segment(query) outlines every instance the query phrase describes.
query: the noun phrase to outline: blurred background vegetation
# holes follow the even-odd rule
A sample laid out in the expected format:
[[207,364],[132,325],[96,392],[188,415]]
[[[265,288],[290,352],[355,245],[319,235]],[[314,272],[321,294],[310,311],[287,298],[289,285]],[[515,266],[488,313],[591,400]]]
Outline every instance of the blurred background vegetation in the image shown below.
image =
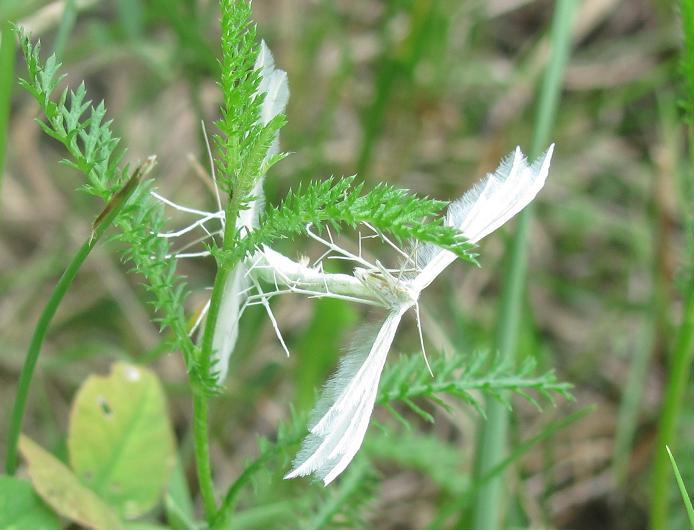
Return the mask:
[[[562,401],[539,412],[525,401],[514,402],[511,444],[546,435],[512,465],[509,519],[518,528],[647,528],[649,476],[670,351],[681,315],[685,238],[685,147],[679,118],[676,67],[680,45],[678,16],[672,2],[652,0],[583,0],[574,14],[572,48],[552,138],[557,144],[549,180],[536,205],[529,244],[529,277],[521,323],[520,352],[574,385],[574,402]],[[517,144],[527,150],[532,136],[537,88],[549,55],[549,25],[554,3],[547,0],[255,0],[254,9],[260,35],[267,40],[280,67],[288,72],[291,95],[281,144],[292,156],[274,168],[265,185],[268,201],[273,203],[304,179],[356,173],[370,184],[384,180],[441,199],[456,198]],[[158,188],[182,204],[209,206],[213,198],[200,175],[208,165],[200,123],[212,124],[218,114],[218,6],[213,0],[0,0],[0,24],[13,19],[40,37],[46,50],[57,50],[73,88],[84,78],[92,98],[104,99],[132,162],[156,153]],[[84,240],[99,206],[73,192],[82,178],[58,163],[64,153],[36,126],[37,106],[15,83],[7,55],[0,70],[0,150],[7,148],[0,209],[0,447],[25,349],[44,300],[72,252]],[[60,455],[69,403],[78,384],[91,372],[105,369],[114,357],[153,362],[166,384],[186,471],[192,479],[189,398],[181,360],[156,347],[161,341],[141,287],[107,244],[93,252],[54,322],[35,377],[25,430]],[[272,437],[291,407],[305,411],[336,362],[347,331],[367,314],[342,302],[285,297],[273,305],[293,355],[286,359],[262,310],[244,316],[241,341],[232,360],[227,393],[212,406],[213,460],[217,482],[227,485],[255,452],[257,434]],[[372,426],[367,444],[385,480],[365,494],[366,527],[383,529],[456,528],[455,509],[473,466],[476,413],[456,407],[454,414],[437,410],[435,424],[398,436],[396,446]],[[457,265],[440,278],[423,298],[423,321],[435,350],[471,353],[491,348],[506,250],[512,231],[506,228],[481,244],[481,270]],[[234,528],[275,528],[301,506],[290,506],[293,492],[309,486],[276,482],[244,497],[248,509],[234,521]],[[673,448],[686,484],[694,484],[692,407],[684,407]],[[214,273],[213,261],[183,265],[201,305]],[[413,320],[408,320],[395,349],[409,353],[419,351]],[[685,528],[684,511],[673,488],[668,528]],[[553,433],[551,423],[591,404],[594,412]],[[307,243],[283,248],[292,255],[312,251]],[[2,109],[10,97],[7,136]],[[275,477],[285,469],[280,462],[269,470]],[[17,54],[16,76],[25,68]]]

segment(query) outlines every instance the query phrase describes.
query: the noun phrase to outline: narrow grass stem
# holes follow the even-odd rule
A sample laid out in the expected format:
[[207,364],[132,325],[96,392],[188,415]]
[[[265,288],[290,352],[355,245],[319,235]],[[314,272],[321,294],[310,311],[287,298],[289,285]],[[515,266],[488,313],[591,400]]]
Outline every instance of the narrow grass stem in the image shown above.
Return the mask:
[[20,375],[10,421],[6,455],[6,474],[13,475],[16,471],[18,460],[17,447],[20,434],[29,391],[37,361],[50,324],[60,304],[90,252],[94,248],[105,231],[109,227],[135,190],[143,173],[149,171],[153,164],[153,160],[149,160],[136,170],[132,177],[107,205],[94,222],[89,238],[85,241],[66,268],[53,290],[35,328]]
[[[551,33],[552,54],[544,77],[538,104],[536,127],[532,142],[531,157],[536,157],[548,141],[559,98],[564,70],[569,57],[571,36],[571,23],[577,0],[559,0],[553,17]],[[502,295],[496,339],[496,346],[502,358],[515,360],[527,265],[527,253],[526,242],[532,208],[526,208],[519,218],[516,231],[509,252],[509,262]],[[508,409],[494,399],[488,403],[487,418],[479,437],[476,471],[476,477],[483,477],[504,459],[508,426]],[[502,476],[498,475],[478,490],[473,513],[473,528],[480,530],[495,530],[500,527],[503,515]]]
[[9,21],[1,22],[0,31],[0,191],[2,187],[5,161],[8,142],[9,120],[12,92],[12,87],[14,80],[14,67],[16,47],[15,38]]
[[668,503],[671,481],[668,456],[666,446],[673,447],[677,423],[682,407],[682,403],[687,383],[691,373],[690,367],[694,353],[694,281],[690,281],[686,294],[682,320],[668,369],[669,376],[663,406],[661,411],[651,481],[652,489],[650,513],[650,530],[664,530],[667,526]]
[[682,213],[685,220],[687,241],[686,266],[687,275],[681,320],[667,368],[667,380],[664,399],[660,413],[651,480],[650,530],[663,530],[668,527],[668,507],[671,479],[668,469],[669,465],[668,450],[675,445],[678,420],[682,411],[686,388],[691,375],[691,365],[694,354],[694,219],[691,213],[691,206],[694,199],[694,189],[691,178],[694,168],[694,78],[694,0],[680,0],[679,7],[684,39],[680,65],[683,88],[683,101],[686,110],[683,120],[687,135],[689,164],[685,171],[681,180],[681,192],[685,199]]

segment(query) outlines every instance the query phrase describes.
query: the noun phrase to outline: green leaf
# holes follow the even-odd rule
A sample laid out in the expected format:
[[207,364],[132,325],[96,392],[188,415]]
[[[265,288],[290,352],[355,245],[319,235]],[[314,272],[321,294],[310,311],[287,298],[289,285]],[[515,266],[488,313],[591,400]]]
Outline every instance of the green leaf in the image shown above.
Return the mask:
[[69,468],[26,436],[21,436],[19,444],[19,449],[28,465],[28,473],[36,491],[56,512],[81,525],[96,530],[123,530],[122,523],[116,514],[92,491],[82,484]]
[[156,375],[145,367],[115,362],[108,377],[92,375],[83,383],[73,403],[69,427],[68,444],[71,466],[83,481],[110,504],[126,519],[135,518],[153,508],[160,499],[175,460],[174,440],[167,413],[164,392]]
[[8,476],[0,476],[0,529],[5,530],[59,530],[61,526],[57,517],[34,492],[29,482]]
[[669,457],[681,496],[687,512],[690,528],[694,530],[694,508],[686,488],[678,467],[670,449],[667,445],[666,447],[667,453]]

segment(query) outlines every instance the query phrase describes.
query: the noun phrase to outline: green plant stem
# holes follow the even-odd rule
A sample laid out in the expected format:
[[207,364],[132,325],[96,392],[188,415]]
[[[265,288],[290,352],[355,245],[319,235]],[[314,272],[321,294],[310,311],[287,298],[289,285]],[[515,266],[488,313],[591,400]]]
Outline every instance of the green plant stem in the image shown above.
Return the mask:
[[195,394],[193,398],[194,426],[194,442],[196,467],[200,491],[203,503],[204,512],[207,520],[211,522],[216,514],[216,504],[214,492],[214,485],[212,479],[209,448],[208,417],[208,401],[206,396],[199,394]]
[[12,91],[12,87],[14,80],[14,69],[16,46],[16,42],[9,21],[4,21],[0,27],[0,191],[2,188],[4,169],[8,141],[9,119],[11,105]]
[[[536,157],[548,141],[559,98],[563,75],[570,51],[572,18],[577,4],[577,0],[558,0],[552,22],[551,39],[552,54],[543,81],[538,107],[536,126],[530,151],[531,157]],[[520,216],[509,254],[509,262],[503,290],[496,339],[496,345],[502,359],[511,359],[515,362],[527,264],[527,248],[526,243],[532,208],[527,208]],[[479,439],[476,472],[477,477],[483,477],[504,459],[508,426],[508,409],[496,400],[489,400],[487,407],[487,421],[483,424]],[[480,530],[495,530],[500,527],[503,514],[503,477],[499,475],[478,489],[473,512],[473,528]]]
[[668,503],[671,484],[668,468],[668,447],[673,448],[676,437],[677,423],[682,409],[687,383],[691,375],[691,365],[694,354],[694,218],[691,212],[694,190],[691,179],[694,168],[694,0],[680,0],[679,5],[684,38],[680,62],[685,110],[683,120],[687,135],[689,164],[684,173],[680,184],[683,197],[682,212],[685,223],[687,239],[687,274],[681,322],[678,328],[667,371],[668,379],[660,415],[651,480],[650,530],[663,530],[667,527]]
[[[211,470],[209,444],[208,397],[197,391],[194,395],[194,433],[196,466],[200,490],[203,501],[206,519],[211,524],[215,519],[217,508],[214,496],[214,487]],[[198,361],[202,377],[209,377],[213,352],[213,340],[226,283],[233,268],[233,264],[224,264],[219,267],[214,283],[210,301],[210,305],[206,319],[201,351]],[[231,244],[234,240],[236,228],[235,224],[240,206],[237,194],[233,193],[225,211],[225,217],[227,221],[225,225],[223,250],[230,250]]]
[[668,371],[669,375],[664,402],[662,407],[655,449],[652,477],[651,476],[652,491],[650,513],[650,530],[664,530],[667,526],[667,518],[669,494],[671,483],[668,470],[669,464],[666,446],[673,446],[677,421],[681,411],[686,385],[691,373],[690,367],[694,350],[694,281],[690,281],[687,290],[683,312],[683,318],[677,337]]
[[50,324],[60,304],[90,252],[94,248],[105,231],[112,223],[137,187],[141,176],[150,169],[154,161],[151,159],[136,170],[131,178],[118,193],[117,192],[94,222],[90,236],[82,245],[65,270],[52,292],[35,328],[20,375],[11,416],[6,453],[6,473],[12,476],[16,471],[18,459],[17,448],[29,391],[35,367]]
[[236,504],[238,496],[244,486],[248,483],[258,470],[264,466],[266,462],[288,446],[300,442],[304,435],[303,432],[301,435],[291,438],[282,444],[277,444],[272,450],[266,451],[244,469],[244,470],[229,488],[223,500],[217,515],[211,526],[211,530],[220,530],[224,528],[229,528],[230,523]]

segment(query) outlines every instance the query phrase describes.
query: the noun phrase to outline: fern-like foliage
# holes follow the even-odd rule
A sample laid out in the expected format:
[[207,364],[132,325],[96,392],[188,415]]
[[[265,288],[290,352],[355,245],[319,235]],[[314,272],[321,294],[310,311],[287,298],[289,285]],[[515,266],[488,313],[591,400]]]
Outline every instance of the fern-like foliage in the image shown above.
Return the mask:
[[278,239],[302,234],[310,223],[319,230],[326,224],[339,231],[342,226],[356,227],[359,223],[368,223],[381,232],[393,236],[397,241],[414,240],[431,243],[451,251],[467,261],[475,263],[475,254],[471,252],[473,245],[467,242],[457,229],[444,225],[442,217],[434,217],[448,204],[444,201],[418,197],[407,191],[382,183],[366,193],[362,183],[354,185],[354,176],[340,179],[331,178],[299,186],[296,191],[290,191],[280,205],[270,208],[261,218],[260,227],[244,236],[239,233],[229,259],[236,261],[242,258],[263,244],[269,244]]
[[[461,457],[461,448],[455,443],[447,442],[431,434],[408,430],[404,432],[393,432],[389,428],[384,432],[374,431],[367,437],[366,452],[371,458],[394,462],[401,467],[418,471],[425,475],[438,485],[441,489],[455,498],[461,498],[470,485],[470,479],[464,467],[466,463]],[[393,443],[396,438],[398,443]]]
[[300,442],[304,435],[306,420],[305,415],[292,414],[290,420],[278,426],[276,438],[272,441],[262,437],[258,440],[259,453],[257,457],[247,462],[243,471],[227,490],[212,526],[213,529],[220,528],[227,528],[243,488],[254,481],[261,472],[266,469],[268,462],[274,459],[282,459],[286,465],[290,460],[290,450]]
[[129,173],[128,166],[120,167],[124,152],[117,150],[119,139],[112,134],[110,121],[105,121],[106,109],[102,101],[95,108],[91,101],[86,99],[86,89],[83,82],[75,91],[66,88],[55,101],[52,96],[64,76],[59,74],[60,64],[53,54],[43,64],[40,58],[40,42],[33,44],[27,34],[18,27],[17,31],[26,62],[28,77],[19,81],[21,86],[29,92],[37,101],[46,119],[36,119],[44,132],[64,145],[71,157],[63,162],[83,173],[87,178],[83,190],[108,202],[126,181]]
[[188,292],[187,286],[176,272],[176,259],[170,256],[169,241],[156,235],[163,230],[165,219],[162,204],[152,198],[150,191],[153,181],[149,180],[140,185],[131,200],[113,222],[120,231],[113,238],[124,243],[123,259],[132,264],[134,270],[145,278],[144,288],[152,295],[152,303],[162,332],[167,329],[172,330],[171,349],[181,351],[192,380],[211,390],[215,388],[214,381],[202,379],[195,365],[195,348],[188,335],[188,330],[184,310],[184,305]]
[[290,528],[300,528],[304,530],[322,530],[328,528],[366,529],[370,527],[364,516],[368,509],[368,505],[373,498],[378,482],[376,473],[366,457],[362,457],[355,460],[352,466],[345,474],[337,487],[333,489],[319,488],[320,496],[314,503],[314,512],[300,518],[299,524],[292,524]]
[[[303,488],[300,494],[292,498],[292,505],[288,513],[273,524],[272,528],[303,529],[319,530],[325,528],[368,528],[364,515],[377,485],[377,476],[367,457],[356,460],[335,488],[327,489],[317,483]],[[254,493],[252,498],[256,503],[262,489],[276,485],[277,470],[288,466],[296,446],[304,436],[307,418],[305,414],[293,414],[289,420],[278,427],[277,435],[274,440],[260,438],[258,444],[258,456],[247,462],[244,470],[229,488],[216,518],[212,525],[212,529],[228,528],[230,519],[244,487],[251,485]]]
[[[530,357],[514,370],[510,363],[500,361],[496,355],[487,354],[472,356],[457,355],[450,357],[439,356],[432,361],[431,366],[434,377],[421,367],[423,362],[420,355],[406,356],[389,366],[382,377],[377,402],[383,405],[388,405],[394,402],[401,402],[429,422],[434,418],[414,401],[419,398],[429,399],[446,408],[449,407],[438,397],[444,394],[454,396],[473,406],[478,413],[484,416],[484,408],[478,397],[479,393],[494,397],[510,408],[509,394],[515,394],[522,397],[540,409],[540,404],[535,395],[544,398],[552,404],[555,397],[559,396],[570,399],[571,384],[558,381],[553,371],[534,376],[536,362]],[[391,406],[392,413],[398,414]]]
[[[18,28],[18,34],[27,65],[28,76],[19,82],[36,99],[45,118],[37,120],[44,132],[64,145],[71,157],[63,162],[84,174],[88,180],[80,189],[109,203],[128,181],[130,171],[128,165],[120,165],[125,150],[118,150],[119,140],[112,133],[110,120],[105,120],[106,108],[102,101],[95,108],[87,98],[84,82],[74,91],[66,88],[56,100],[51,97],[64,76],[59,74],[60,64],[52,54],[44,64],[40,58],[40,43],[33,44],[27,34]],[[176,273],[176,260],[171,258],[168,240],[157,237],[164,224],[162,204],[150,197],[151,179],[140,183],[114,221],[120,232],[114,238],[125,243],[124,259],[133,265],[134,270],[144,276],[146,289],[151,293],[162,329],[172,329],[174,346],[183,353],[189,370],[193,372],[194,347],[188,337],[183,309],[187,290],[185,285]]]
[[222,0],[220,4],[221,12],[222,45],[221,74],[220,84],[223,95],[222,116],[216,123],[220,133],[214,137],[218,152],[217,161],[221,186],[225,191],[238,199],[241,203],[250,200],[256,182],[275,163],[284,155],[266,156],[279,130],[286,122],[284,115],[279,114],[265,125],[259,118],[264,95],[257,92],[261,80],[260,71],[254,66],[260,50],[257,38],[255,25],[251,20],[251,4],[246,0]]

